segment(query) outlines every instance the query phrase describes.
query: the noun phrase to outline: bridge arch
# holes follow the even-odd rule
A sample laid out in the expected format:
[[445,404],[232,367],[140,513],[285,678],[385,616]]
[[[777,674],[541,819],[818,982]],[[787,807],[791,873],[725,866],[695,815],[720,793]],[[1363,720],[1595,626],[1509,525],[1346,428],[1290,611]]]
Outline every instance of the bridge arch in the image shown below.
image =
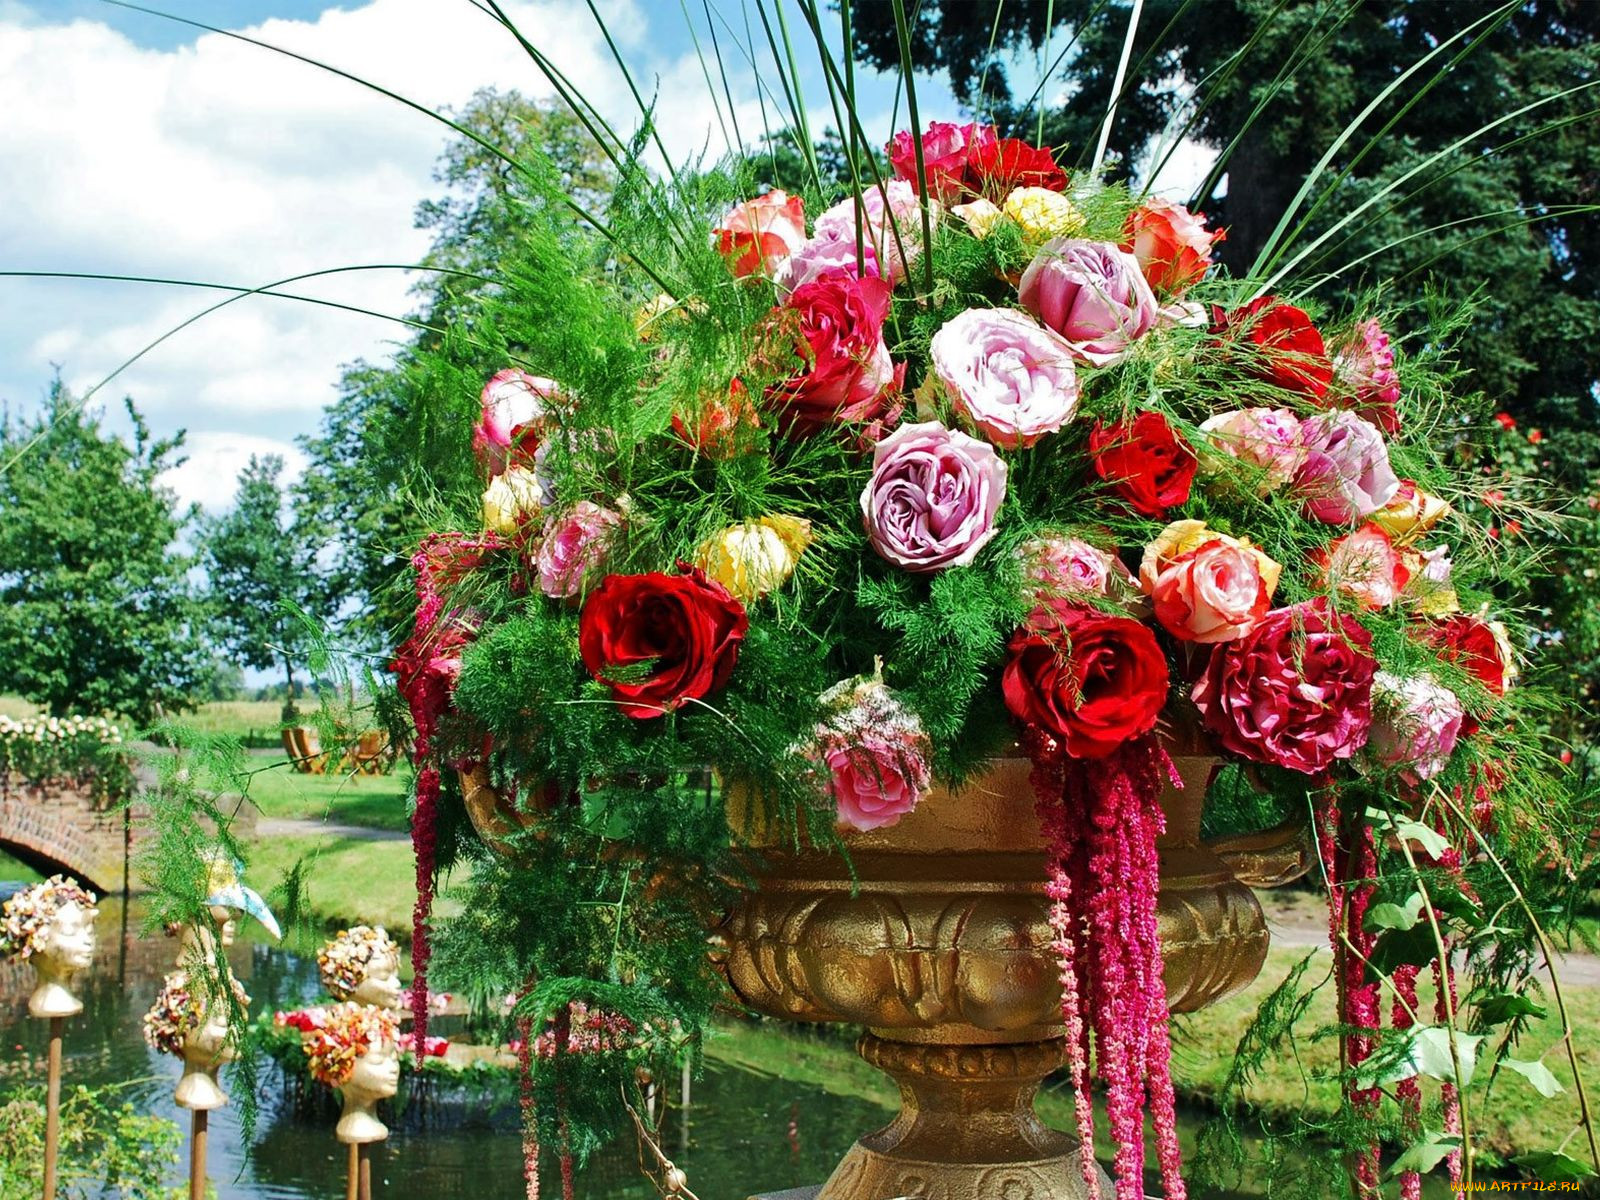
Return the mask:
[[0,847],[47,874],[59,872],[73,876],[103,894],[121,892],[133,885],[131,860],[138,822],[128,808],[96,799],[88,790],[53,782],[39,785],[10,783],[0,786]]

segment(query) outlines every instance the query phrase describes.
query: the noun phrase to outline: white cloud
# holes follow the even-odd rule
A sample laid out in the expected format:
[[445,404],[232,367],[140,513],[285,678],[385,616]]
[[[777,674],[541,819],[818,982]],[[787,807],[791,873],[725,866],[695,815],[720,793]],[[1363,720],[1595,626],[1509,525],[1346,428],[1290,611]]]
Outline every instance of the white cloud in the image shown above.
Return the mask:
[[162,474],[161,482],[176,494],[181,505],[198,504],[210,513],[226,509],[232,501],[238,476],[252,457],[281,456],[286,464],[280,481],[285,488],[299,477],[306,466],[306,455],[292,444],[271,438],[223,431],[201,431],[187,433],[182,453],[188,457]]

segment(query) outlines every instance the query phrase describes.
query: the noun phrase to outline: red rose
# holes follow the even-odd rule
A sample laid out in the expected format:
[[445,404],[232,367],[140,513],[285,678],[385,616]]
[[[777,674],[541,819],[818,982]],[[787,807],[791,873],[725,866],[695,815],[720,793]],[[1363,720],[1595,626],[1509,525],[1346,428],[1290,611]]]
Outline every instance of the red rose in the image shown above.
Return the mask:
[[1352,618],[1331,612],[1321,599],[1268,612],[1243,639],[1217,646],[1191,694],[1208,730],[1215,735],[1222,749],[1248,759],[1314,775],[1340,759],[1348,759],[1367,742],[1371,724],[1371,692],[1377,664],[1369,652],[1372,636]]
[[794,290],[787,304],[773,311],[774,326],[794,336],[794,353],[809,364],[788,379],[769,388],[766,396],[777,408],[786,431],[812,435],[840,422],[865,423],[881,418],[897,397],[900,373],[891,359],[881,331],[890,307],[891,283],[875,276],[856,279],[849,271],[831,270]]
[[1158,412],[1146,410],[1139,413],[1132,421],[1109,425],[1097,421],[1088,442],[1095,470],[1136,511],[1152,518],[1163,518],[1167,508],[1187,502],[1198,465],[1197,457],[1187,443],[1177,437],[1165,418]]
[[[969,156],[981,146],[994,144],[996,137],[993,126],[971,123],[963,126],[933,120],[921,140],[925,173],[929,187],[929,194],[943,203],[956,203],[964,198]],[[897,132],[886,149],[895,175],[917,187],[916,138],[909,130]]]
[[713,459],[723,459],[732,456],[748,438],[747,434],[759,427],[759,419],[746,386],[739,378],[733,378],[725,398],[705,398],[697,409],[681,410],[673,414],[671,421],[673,432],[687,445]]
[[1066,189],[1068,181],[1066,174],[1057,164],[1049,148],[1037,148],[1019,139],[1006,138],[973,144],[969,152],[967,181],[970,189],[997,203],[1001,201],[1013,190],[1020,187],[1038,187],[1060,192]]
[[1333,374],[1333,365],[1321,335],[1303,310],[1269,295],[1261,297],[1230,313],[1223,314],[1218,310],[1213,330],[1229,338],[1241,338],[1258,348],[1249,366],[1253,372],[1274,386],[1319,400],[1325,396]]
[[1152,630],[1135,620],[1107,615],[1094,609],[1057,602],[1039,611],[1010,639],[1010,658],[1002,677],[1002,692],[1008,709],[1023,723],[1041,728],[1062,741],[1069,756],[1095,759],[1110,754],[1126,741],[1152,730],[1169,694],[1167,666]]
[[744,608],[726,589],[695,568],[681,567],[682,574],[608,575],[586,601],[580,615],[579,640],[583,664],[596,679],[608,685],[624,714],[637,719],[651,719],[722,688],[732,673],[749,622]]
[[1422,638],[1439,650],[1442,657],[1479,679],[1487,690],[1497,698],[1504,695],[1517,673],[1513,652],[1504,627],[1464,612],[1428,622],[1423,629]]

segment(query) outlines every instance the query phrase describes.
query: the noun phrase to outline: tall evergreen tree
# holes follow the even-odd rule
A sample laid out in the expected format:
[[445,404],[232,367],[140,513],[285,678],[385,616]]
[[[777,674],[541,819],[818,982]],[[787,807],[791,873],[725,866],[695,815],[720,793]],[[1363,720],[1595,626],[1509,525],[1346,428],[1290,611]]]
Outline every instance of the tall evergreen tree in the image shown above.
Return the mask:
[[73,712],[118,714],[143,722],[162,712],[192,707],[194,693],[208,672],[209,658],[201,632],[201,612],[187,576],[193,560],[175,545],[189,518],[159,476],[178,461],[183,435],[155,440],[130,400],[125,402],[134,433],[130,443],[113,435],[57,381],[41,411],[28,419],[0,412],[0,690],[20,693],[58,715]]

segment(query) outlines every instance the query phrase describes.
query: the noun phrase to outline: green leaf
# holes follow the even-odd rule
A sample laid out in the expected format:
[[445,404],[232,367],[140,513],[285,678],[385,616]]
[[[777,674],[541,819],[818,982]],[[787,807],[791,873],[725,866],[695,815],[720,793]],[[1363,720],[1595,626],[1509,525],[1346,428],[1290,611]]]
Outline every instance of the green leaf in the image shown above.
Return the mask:
[[1493,993],[1478,1001],[1476,1005],[1479,1020],[1488,1025],[1500,1024],[1519,1017],[1545,1018],[1548,1014],[1547,1008],[1525,994]]
[[1401,903],[1384,902],[1373,905],[1367,912],[1363,924],[1365,929],[1370,932],[1382,930],[1409,930],[1416,926],[1421,918],[1423,902],[1420,894],[1414,893]]
[[[1456,1073],[1451,1052],[1452,1030],[1447,1026],[1423,1026],[1413,1030],[1410,1058],[1420,1073],[1442,1081],[1456,1082]],[[1460,1082],[1463,1086],[1470,1084],[1475,1066],[1477,1048],[1486,1036],[1454,1031],[1454,1040],[1460,1067]]]
[[1388,1172],[1390,1179],[1408,1171],[1424,1174],[1432,1170],[1451,1153],[1460,1148],[1462,1141],[1460,1135],[1444,1133],[1440,1131],[1427,1131],[1422,1139],[1408,1148],[1395,1159]]
[[1501,1066],[1523,1076],[1543,1098],[1550,1098],[1564,1091],[1564,1087],[1548,1068],[1541,1061],[1525,1061],[1508,1058],[1502,1059]]
[[1546,1182],[1563,1182],[1576,1181],[1595,1176],[1595,1169],[1586,1162],[1571,1157],[1559,1151],[1534,1151],[1511,1160],[1534,1177]]
[[1450,848],[1446,838],[1435,830],[1419,822],[1411,820],[1394,820],[1392,826],[1396,836],[1416,844],[1431,857],[1437,858]]
[[1389,976],[1400,965],[1426,966],[1438,957],[1438,945],[1430,925],[1419,923],[1409,929],[1388,931],[1378,939],[1370,958],[1373,970]]

